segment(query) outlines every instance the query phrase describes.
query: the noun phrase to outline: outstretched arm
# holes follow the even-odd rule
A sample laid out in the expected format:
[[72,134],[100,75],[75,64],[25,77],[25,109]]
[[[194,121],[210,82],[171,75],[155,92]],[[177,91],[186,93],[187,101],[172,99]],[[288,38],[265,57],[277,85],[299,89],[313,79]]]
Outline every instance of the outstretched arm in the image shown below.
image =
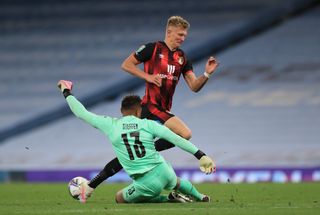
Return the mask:
[[190,72],[185,75],[185,79],[187,83],[187,84],[192,91],[197,92],[201,90],[202,88],[206,83],[210,77],[215,71],[219,63],[218,62],[214,57],[210,57],[207,62],[205,67],[205,71],[203,75],[202,75],[197,78],[194,74],[193,72]]
[[166,127],[157,123],[158,122],[151,121],[152,123],[152,129],[157,137],[163,138],[164,139],[172,143],[185,151],[186,151],[192,154],[199,160],[200,170],[208,174],[215,172],[216,168],[215,164],[212,159],[200,150],[193,144],[189,141],[176,134]]
[[58,87],[61,91],[66,99],[67,102],[71,110],[74,114],[77,117],[83,120],[89,124],[96,128],[101,128],[102,123],[103,124],[101,119],[105,118],[104,117],[97,115],[88,111],[87,110],[71,93],[72,87],[73,87],[73,83],[71,81],[61,80],[58,83]]

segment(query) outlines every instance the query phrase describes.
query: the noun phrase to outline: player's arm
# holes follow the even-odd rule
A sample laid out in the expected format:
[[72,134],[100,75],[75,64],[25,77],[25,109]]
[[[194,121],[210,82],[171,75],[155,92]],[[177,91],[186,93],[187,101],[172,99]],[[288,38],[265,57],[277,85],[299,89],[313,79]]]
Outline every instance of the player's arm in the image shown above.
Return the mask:
[[60,89],[64,96],[71,110],[74,114],[77,117],[83,120],[89,124],[96,128],[101,128],[103,123],[101,119],[105,117],[100,116],[88,111],[87,110],[72,94],[71,92],[72,88],[72,82],[64,80],[60,80],[58,83],[58,88]]
[[151,130],[154,132],[155,136],[162,138],[172,143],[185,151],[190,153],[192,154],[199,160],[200,170],[206,173],[207,174],[214,172],[215,172],[216,169],[215,164],[211,158],[207,156],[206,155],[205,153],[200,150],[193,144],[189,141],[176,134],[166,127],[156,122],[150,120],[151,124]]
[[147,80],[147,78],[148,74],[141,70],[137,65],[141,63],[142,62],[138,61],[134,55],[136,54],[134,53],[133,53],[127,57],[123,62],[121,66],[122,69],[127,72],[133,75],[142,79]]
[[156,85],[159,87],[161,87],[162,80],[161,79],[158,75],[150,74],[147,73],[141,70],[137,65],[150,59],[152,55],[155,45],[156,44],[149,44],[141,46],[138,50],[127,57],[123,62],[121,66],[122,69],[127,72],[148,82]]
[[197,78],[193,72],[187,72],[184,76],[185,79],[187,84],[192,91],[197,92],[201,90],[202,88],[206,83],[210,77],[214,72],[218,65],[218,61],[213,57],[210,57],[207,62],[205,67],[205,71],[204,74],[198,77]]

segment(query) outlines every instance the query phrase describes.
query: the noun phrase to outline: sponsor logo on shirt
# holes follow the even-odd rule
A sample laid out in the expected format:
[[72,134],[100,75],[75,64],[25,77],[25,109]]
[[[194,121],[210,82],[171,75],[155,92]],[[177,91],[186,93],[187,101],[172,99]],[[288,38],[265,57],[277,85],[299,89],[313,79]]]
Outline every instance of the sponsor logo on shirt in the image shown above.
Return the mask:
[[159,76],[163,79],[173,80],[178,81],[178,77],[176,76],[171,75],[159,74]]
[[169,65],[168,63],[167,68],[167,73],[169,73],[170,75],[174,75],[173,74],[175,71],[175,66],[173,65]]
[[167,74],[158,74],[162,79],[175,80],[176,80],[177,82],[178,78],[177,76],[174,76],[176,66],[172,65],[169,65],[168,63],[167,68]]

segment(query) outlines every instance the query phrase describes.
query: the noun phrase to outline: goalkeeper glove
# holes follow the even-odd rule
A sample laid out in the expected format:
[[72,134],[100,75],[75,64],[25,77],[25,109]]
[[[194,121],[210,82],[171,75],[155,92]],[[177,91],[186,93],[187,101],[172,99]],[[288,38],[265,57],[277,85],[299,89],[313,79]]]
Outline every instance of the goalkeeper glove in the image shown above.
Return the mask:
[[57,85],[58,87],[61,91],[62,92],[64,92],[64,90],[68,90],[71,91],[72,89],[73,83],[70,81],[64,80],[60,80]]
[[66,99],[69,95],[72,95],[70,91],[72,90],[73,83],[70,81],[64,80],[60,80],[57,85],[59,89],[60,89]]
[[208,174],[209,174],[216,171],[216,167],[215,164],[211,158],[205,155],[201,157],[199,161],[200,170],[205,173]]

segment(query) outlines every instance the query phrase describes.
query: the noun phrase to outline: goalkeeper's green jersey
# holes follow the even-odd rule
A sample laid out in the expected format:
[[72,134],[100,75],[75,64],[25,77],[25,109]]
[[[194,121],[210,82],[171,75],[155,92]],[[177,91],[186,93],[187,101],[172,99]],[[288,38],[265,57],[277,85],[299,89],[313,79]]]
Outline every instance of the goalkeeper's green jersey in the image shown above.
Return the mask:
[[118,158],[125,171],[131,176],[138,174],[142,174],[152,169],[163,162],[165,162],[163,157],[155,150],[154,141],[155,137],[165,139],[186,151],[195,154],[199,149],[190,142],[174,133],[166,127],[154,121],[146,119],[141,119],[134,116],[125,116],[121,118],[114,118],[106,116],[97,115],[86,110],[85,108],[74,96],[70,95],[66,99],[73,113],[79,118],[90,124],[94,127],[102,131],[110,140]]

